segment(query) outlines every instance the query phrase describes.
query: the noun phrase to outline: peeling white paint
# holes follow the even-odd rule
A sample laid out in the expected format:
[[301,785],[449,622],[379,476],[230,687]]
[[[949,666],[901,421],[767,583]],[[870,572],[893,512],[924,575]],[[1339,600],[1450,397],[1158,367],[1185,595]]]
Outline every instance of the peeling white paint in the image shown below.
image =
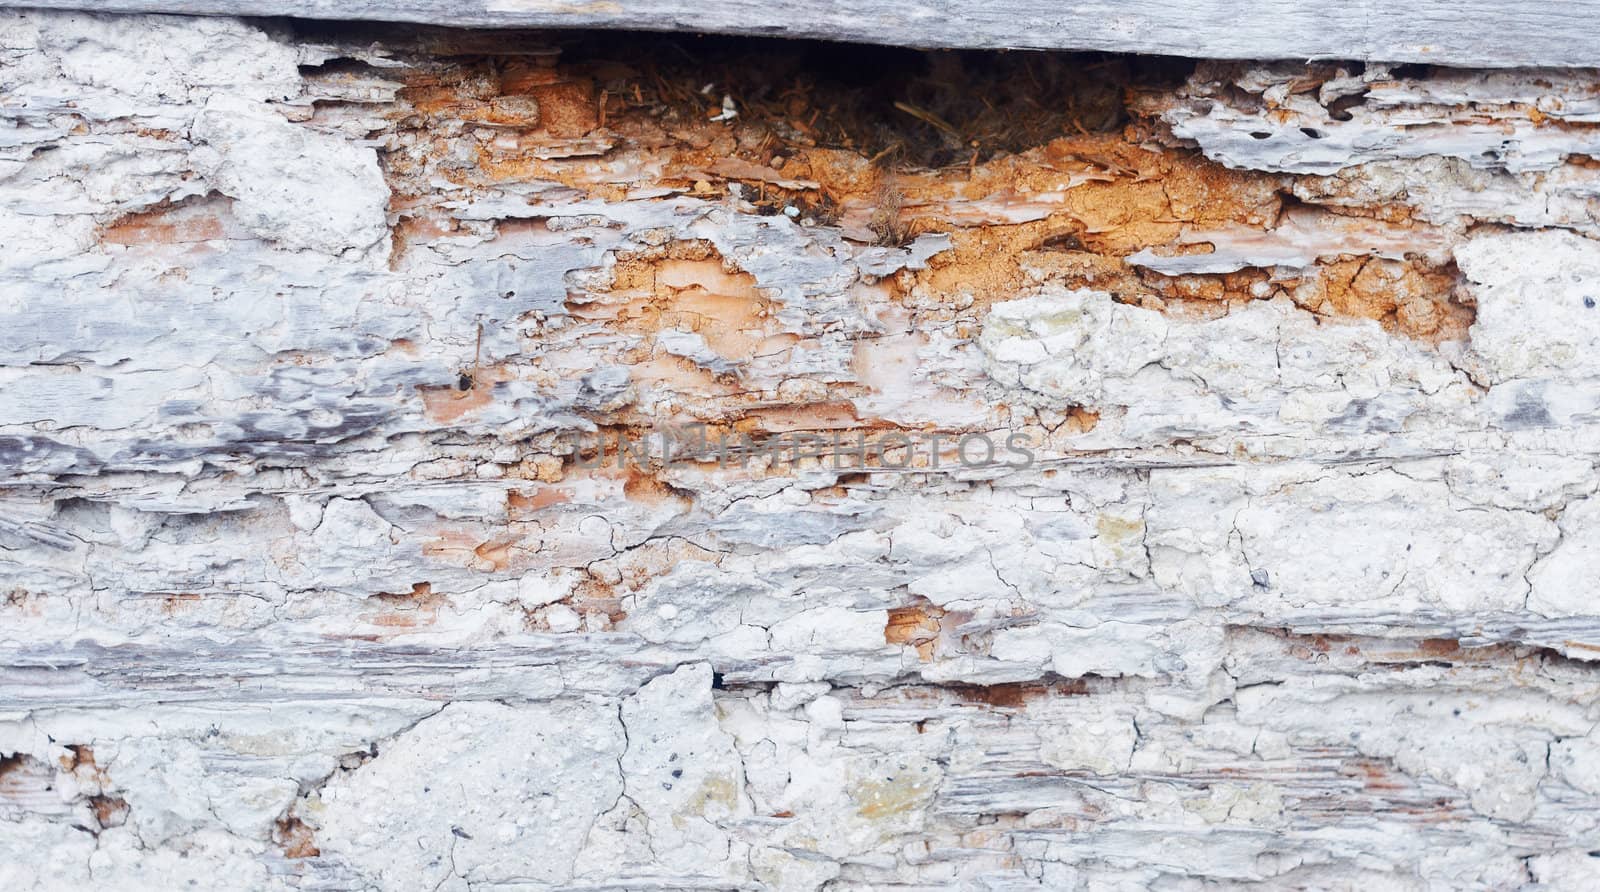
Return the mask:
[[[1339,256],[1458,264],[1468,338],[1434,343],[1272,296],[1201,307],[1054,281],[1042,261],[999,294],[973,287],[958,306],[885,283],[944,261],[960,239],[934,232],[892,249],[752,207],[724,190],[665,189],[594,142],[579,153],[624,187],[604,194],[529,176],[489,190],[422,165],[403,208],[386,164],[446,147],[430,164],[471,164],[468,127],[418,133],[386,114],[407,101],[382,73],[414,64],[368,44],[297,46],[286,33],[236,19],[0,12],[0,617],[0,887],[30,888],[412,889],[1319,888],[1585,888],[1600,851],[1600,780],[1595,770],[1600,615],[1591,596],[1600,560],[1600,248],[1593,235],[1592,128],[1595,109],[1593,71],[1405,72],[1377,64],[1300,89],[1290,66],[1205,67],[1181,90],[1147,99],[1179,138],[1225,165],[1276,172],[1304,207],[1253,230],[1191,227],[1128,263],[1179,277],[1263,270],[1277,283]],[[783,431],[944,433],[945,463],[861,470],[814,458],[788,465],[681,462],[639,473],[572,463],[571,438],[652,420],[736,423],[753,417]],[[690,243],[714,260],[673,261],[674,290],[738,306],[736,321],[629,329],[603,315],[642,296],[620,286],[629,259]],[[1026,435],[1033,464],[969,468],[950,451],[966,433]],[[1011,196],[966,196],[945,208],[974,225],[1018,210]],[[396,232],[425,210],[451,225],[397,249]],[[388,65],[348,79],[297,67],[341,58]]]

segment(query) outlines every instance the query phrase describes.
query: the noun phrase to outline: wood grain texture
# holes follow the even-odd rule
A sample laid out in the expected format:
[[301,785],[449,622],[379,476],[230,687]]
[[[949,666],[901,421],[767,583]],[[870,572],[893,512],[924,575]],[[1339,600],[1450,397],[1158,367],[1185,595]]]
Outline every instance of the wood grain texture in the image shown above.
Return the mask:
[[[502,890],[1584,889],[1600,879],[1600,166],[1595,163],[1596,72],[1205,62],[1168,83],[1135,91],[1087,80],[1061,102],[1114,95],[1119,117],[1064,126],[1036,145],[919,169],[874,163],[870,146],[823,143],[832,97],[797,89],[763,119],[756,92],[617,76],[613,58],[588,67],[522,35],[315,31],[233,18],[0,11],[0,628],[0,886],[7,889]],[[619,461],[618,436],[661,446],[671,434],[678,451]],[[945,129],[889,105],[882,127]],[[716,462],[719,436],[755,454]]]
[[1600,4],[1597,0],[1539,3],[1505,0],[1420,0],[1408,4],[1371,0],[1319,4],[1274,0],[1243,5],[1222,0],[1114,2],[1099,0],[956,0],[934,3],[905,0],[730,0],[718,3],[557,0],[404,0],[395,3],[353,0],[119,0],[8,0],[0,5],[111,12],[152,12],[411,22],[458,26],[562,28],[612,28],[793,37],[924,47],[1094,50],[1233,59],[1344,59],[1466,66],[1592,66],[1600,64],[1600,52],[1591,36]]

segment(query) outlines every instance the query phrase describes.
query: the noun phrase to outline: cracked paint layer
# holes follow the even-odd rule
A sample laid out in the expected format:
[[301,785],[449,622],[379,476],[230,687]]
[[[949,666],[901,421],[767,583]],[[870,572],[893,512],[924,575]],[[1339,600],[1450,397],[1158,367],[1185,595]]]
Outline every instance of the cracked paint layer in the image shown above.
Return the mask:
[[[685,90],[608,59],[568,58],[550,35],[345,29],[252,20],[0,10],[0,887],[10,888],[555,889],[1588,888],[1600,877],[1597,567],[1600,563],[1600,262],[1594,72],[1199,62],[1172,81],[1072,92],[1076,125],[1039,142],[908,168],[838,139],[816,96]],[[918,452],[787,457],[764,446],[791,436],[921,440]],[[959,452],[971,435],[1023,444],[1028,461],[971,465]],[[937,141],[960,126],[916,105],[888,119]],[[639,452],[688,423],[706,440],[666,462]],[[734,463],[708,450],[720,438],[752,447]]]

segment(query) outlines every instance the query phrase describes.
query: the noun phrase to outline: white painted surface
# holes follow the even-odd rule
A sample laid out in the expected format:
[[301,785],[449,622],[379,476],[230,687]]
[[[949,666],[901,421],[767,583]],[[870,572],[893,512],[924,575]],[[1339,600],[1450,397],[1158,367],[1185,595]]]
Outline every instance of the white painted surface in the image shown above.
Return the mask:
[[[1469,340],[1427,344],[1366,321],[1313,314],[1282,294],[1208,316],[1170,313],[1047,279],[904,321],[922,295],[889,302],[875,280],[951,251],[951,239],[927,234],[905,252],[861,245],[836,228],[755,213],[725,192],[661,191],[603,199],[535,178],[494,190],[432,179],[428,195],[460,228],[401,250],[379,154],[411,151],[393,83],[333,84],[296,63],[370,52],[364,47],[295,47],[239,20],[0,14],[0,475],[0,755],[0,884],[7,888],[661,888],[1506,888],[1592,885],[1600,836],[1596,686],[1600,308],[1588,128],[1537,130],[1535,164],[1475,163],[1484,131],[1455,117],[1468,101],[1514,136],[1542,97],[1593,95],[1592,73],[1373,79],[1406,103],[1365,109],[1314,159],[1246,133],[1255,111],[1225,107],[1208,72],[1153,105],[1175,132],[1221,163],[1272,171],[1314,211],[1260,242],[1194,225],[1179,240],[1215,244],[1214,263],[1301,271],[1337,255],[1453,257],[1477,314]],[[560,440],[612,412],[672,415],[729,398],[714,381],[727,372],[773,407],[842,403],[913,429],[1054,432],[1033,469],[844,474],[817,465],[763,475],[684,464],[643,492],[625,476],[561,470]],[[608,299],[620,252],[704,239],[770,303],[770,335],[809,339],[808,350],[727,360],[707,341],[589,324],[574,309]],[[1393,203],[1427,225],[1349,228],[1325,211]],[[429,410],[425,395],[452,392],[466,369],[491,396],[456,415]],[[173,237],[124,245],[106,227],[153,211]],[[931,618],[914,640],[885,637],[907,609]],[[1262,97],[1287,76],[1270,65],[1240,75]],[[343,116],[307,112],[359,88],[367,98]],[[1100,413],[1092,432],[1064,420],[1074,407]],[[678,371],[654,379],[634,349]],[[966,196],[979,212],[1016,197]],[[1291,103],[1282,119],[1326,111]]]

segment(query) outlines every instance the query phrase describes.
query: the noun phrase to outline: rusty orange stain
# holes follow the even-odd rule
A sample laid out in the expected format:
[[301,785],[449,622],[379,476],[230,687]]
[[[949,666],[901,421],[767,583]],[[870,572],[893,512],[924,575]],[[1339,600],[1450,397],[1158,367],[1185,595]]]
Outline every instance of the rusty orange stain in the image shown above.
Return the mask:
[[104,228],[101,233],[101,242],[128,246],[177,244],[197,242],[222,238],[225,232],[221,221],[216,215],[195,211],[185,212],[183,208],[163,207],[155,210],[131,214]]

